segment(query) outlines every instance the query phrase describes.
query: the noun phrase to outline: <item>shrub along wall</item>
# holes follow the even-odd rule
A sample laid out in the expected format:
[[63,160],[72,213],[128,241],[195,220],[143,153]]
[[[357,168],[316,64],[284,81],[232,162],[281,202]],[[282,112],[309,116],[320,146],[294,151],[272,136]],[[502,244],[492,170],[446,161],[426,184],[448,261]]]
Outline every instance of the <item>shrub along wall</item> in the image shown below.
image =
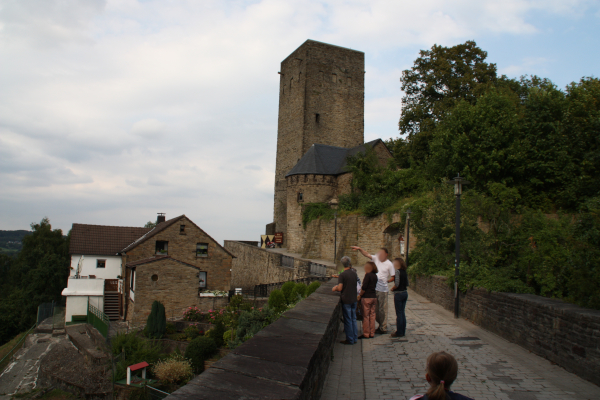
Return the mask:
[[[581,308],[575,305],[558,300],[527,294],[518,294],[490,292],[484,289],[475,288],[460,296],[460,317],[468,319],[485,329],[521,346],[561,366],[567,370],[596,384],[600,384],[600,311]],[[453,310],[454,294],[448,285],[446,277],[438,276],[412,278],[412,289],[421,295],[449,310]]]
[[283,316],[217,362],[210,368],[167,397],[168,400],[200,399],[316,399],[320,397],[331,359],[331,355],[340,324],[341,312],[339,294],[331,291],[335,284],[334,280],[324,284],[314,293],[283,314]]

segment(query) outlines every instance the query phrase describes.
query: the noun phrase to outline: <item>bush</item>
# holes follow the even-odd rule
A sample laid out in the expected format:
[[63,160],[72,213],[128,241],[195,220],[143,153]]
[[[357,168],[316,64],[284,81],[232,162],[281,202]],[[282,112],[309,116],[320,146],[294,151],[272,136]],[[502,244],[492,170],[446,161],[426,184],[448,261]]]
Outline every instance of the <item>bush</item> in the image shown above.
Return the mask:
[[179,354],[175,354],[165,360],[159,361],[153,366],[152,370],[156,378],[163,383],[178,384],[186,383],[189,379],[193,377],[193,369],[190,361]]
[[271,292],[269,298],[268,302],[269,308],[270,308],[276,311],[280,311],[280,312],[286,309],[287,307],[287,301],[282,291],[276,289]]
[[285,297],[288,304],[292,303],[295,299],[291,297],[291,293],[295,286],[295,282],[287,282],[282,285],[281,290]]
[[167,322],[166,325],[166,333],[169,334],[173,334],[177,332],[176,329],[175,324],[171,323],[172,322]]
[[183,332],[185,335],[187,339],[192,340],[199,336],[200,334],[198,327],[195,325],[189,325],[189,326],[185,328]]
[[298,295],[299,295],[303,298],[306,297],[306,293],[308,288],[306,284],[304,283],[297,283],[295,286],[296,291]]
[[226,346],[227,345],[229,348],[229,343],[235,340],[235,334],[236,330],[234,329],[230,329],[225,332],[223,336],[223,340]]
[[164,305],[158,301],[154,301],[152,305],[151,313],[148,317],[147,322],[147,337],[154,338],[158,339],[164,336],[166,329],[166,318]]
[[193,372],[198,374],[204,371],[204,361],[216,354],[218,347],[213,339],[205,336],[199,336],[191,341],[187,347],[185,353],[185,358],[190,360]]
[[208,333],[208,337],[209,337],[214,341],[217,346],[217,347],[221,347],[224,345],[223,336],[225,332],[225,327],[222,322],[219,321],[213,325],[215,326],[209,330]]
[[306,296],[307,297],[311,295],[313,293],[321,286],[321,282],[319,281],[313,281],[308,287],[307,289]]
[[262,329],[276,320],[280,317],[281,313],[269,307],[265,307],[248,311],[242,312],[239,318],[235,339],[228,344],[230,348],[234,348],[251,338]]

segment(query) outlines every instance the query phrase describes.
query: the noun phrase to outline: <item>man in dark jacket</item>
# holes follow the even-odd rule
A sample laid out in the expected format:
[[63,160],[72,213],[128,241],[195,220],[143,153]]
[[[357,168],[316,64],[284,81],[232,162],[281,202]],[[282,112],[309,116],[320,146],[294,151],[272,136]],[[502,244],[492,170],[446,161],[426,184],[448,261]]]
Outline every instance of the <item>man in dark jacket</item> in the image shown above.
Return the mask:
[[356,343],[358,338],[358,332],[356,320],[357,292],[357,285],[358,277],[355,271],[351,267],[350,258],[345,256],[341,260],[344,270],[338,277],[338,285],[334,286],[332,290],[341,292],[340,298],[342,303],[342,307],[344,324],[344,329],[346,336],[346,340],[340,342],[343,344],[351,345]]

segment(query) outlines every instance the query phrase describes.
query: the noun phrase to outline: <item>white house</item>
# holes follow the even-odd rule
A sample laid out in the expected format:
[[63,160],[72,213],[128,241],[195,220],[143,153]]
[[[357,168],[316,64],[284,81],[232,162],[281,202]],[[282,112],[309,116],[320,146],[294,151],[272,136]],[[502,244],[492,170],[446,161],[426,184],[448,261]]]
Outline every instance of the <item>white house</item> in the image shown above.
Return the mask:
[[150,231],[150,228],[107,226],[99,225],[73,224],[70,241],[71,270],[67,285],[61,294],[67,297],[65,322],[76,322],[78,316],[87,315],[88,305],[91,305],[102,311],[112,320],[119,319],[123,312],[122,308],[123,278],[124,274],[121,254],[122,250]]

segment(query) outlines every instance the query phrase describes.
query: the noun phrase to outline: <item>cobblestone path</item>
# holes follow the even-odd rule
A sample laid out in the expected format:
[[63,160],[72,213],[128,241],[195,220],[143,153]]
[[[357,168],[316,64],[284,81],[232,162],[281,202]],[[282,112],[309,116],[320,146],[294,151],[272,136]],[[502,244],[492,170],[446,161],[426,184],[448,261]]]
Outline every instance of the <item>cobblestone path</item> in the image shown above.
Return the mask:
[[[378,335],[373,339],[359,341],[357,345],[347,346],[337,343],[322,396],[322,400],[343,399],[407,399],[416,394],[423,394],[427,389],[428,385],[424,377],[425,362],[428,355],[435,351],[446,351],[455,356],[459,365],[459,376],[451,389],[475,399],[536,400],[600,399],[600,387],[582,379],[516,345],[480,328],[465,320],[455,320],[450,312],[409,290],[407,309],[408,330],[405,338],[393,339],[389,335]],[[392,298],[390,294],[388,318],[388,326],[395,330],[395,313]]]

